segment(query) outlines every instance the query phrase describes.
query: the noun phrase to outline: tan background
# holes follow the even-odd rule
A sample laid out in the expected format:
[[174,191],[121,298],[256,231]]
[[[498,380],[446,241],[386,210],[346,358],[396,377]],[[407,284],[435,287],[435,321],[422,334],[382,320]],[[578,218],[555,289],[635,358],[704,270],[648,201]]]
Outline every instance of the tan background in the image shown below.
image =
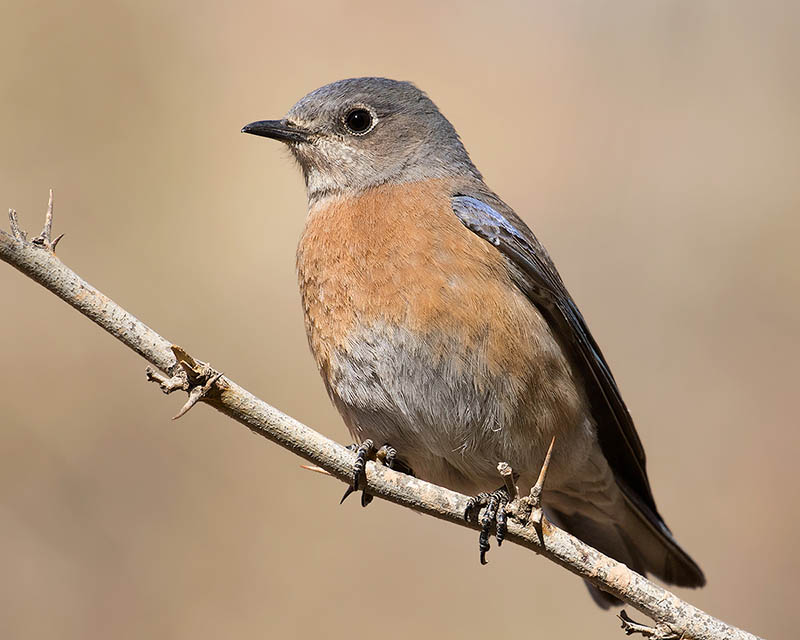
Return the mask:
[[[0,205],[16,207],[29,230],[38,230],[50,185],[56,189],[58,232],[68,232],[58,252],[68,265],[152,326],[278,407],[341,441],[348,441],[308,355],[294,276],[294,250],[306,207],[301,177],[278,144],[238,133],[249,120],[279,117],[303,94],[327,82],[359,74],[413,80],[430,94],[456,126],[487,180],[533,227],[549,248],[610,361],[646,446],[654,492],[669,525],[707,572],[708,588],[681,594],[723,619],[776,639],[796,633],[799,433],[797,416],[800,303],[800,72],[798,3],[708,2],[480,2],[447,6],[425,2],[235,3],[6,0],[0,10]],[[0,632],[3,638],[298,638],[567,637],[622,638],[615,619],[593,607],[579,579],[517,547],[491,551],[489,567],[478,566],[477,535],[378,501],[366,511],[353,500],[339,508],[340,483],[299,470],[299,460],[203,406],[176,424],[168,420],[182,401],[145,383],[143,362],[44,290],[0,264],[0,542]]]

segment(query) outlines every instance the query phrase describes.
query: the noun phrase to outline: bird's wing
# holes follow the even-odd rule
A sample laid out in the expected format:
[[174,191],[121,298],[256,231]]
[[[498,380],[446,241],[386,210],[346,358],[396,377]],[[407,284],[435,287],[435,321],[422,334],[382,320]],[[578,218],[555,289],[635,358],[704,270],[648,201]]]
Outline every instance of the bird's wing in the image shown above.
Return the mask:
[[621,488],[653,525],[669,532],[656,509],[645,467],[645,453],[631,418],[611,372],[583,317],[565,287],[548,254],[527,226],[507,205],[490,193],[460,194],[453,195],[451,200],[454,213],[467,228],[496,247],[507,259],[515,282],[545,317],[558,340],[567,351],[585,384],[601,448]]

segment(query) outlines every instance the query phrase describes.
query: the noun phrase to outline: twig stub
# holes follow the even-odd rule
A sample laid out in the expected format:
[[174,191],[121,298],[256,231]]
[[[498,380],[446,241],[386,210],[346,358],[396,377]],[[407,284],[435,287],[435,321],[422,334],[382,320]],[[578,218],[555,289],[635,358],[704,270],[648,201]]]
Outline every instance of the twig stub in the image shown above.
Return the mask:
[[515,483],[513,469],[507,462],[501,462],[497,464],[497,469],[503,479],[507,491],[509,496],[509,500],[516,500],[519,496],[519,490]]
[[27,235],[25,231],[20,228],[18,221],[17,212],[13,208],[9,208],[9,220],[10,228],[13,238],[20,241],[25,242],[27,239]]
[[147,380],[158,383],[164,394],[169,394],[180,389],[189,390],[189,384],[183,370],[174,376],[169,377],[149,366],[146,369]]
[[617,616],[621,622],[621,627],[626,635],[639,634],[652,640],[683,640],[683,634],[678,634],[667,625],[661,622],[655,626],[651,626],[636,622],[630,618],[624,608]]

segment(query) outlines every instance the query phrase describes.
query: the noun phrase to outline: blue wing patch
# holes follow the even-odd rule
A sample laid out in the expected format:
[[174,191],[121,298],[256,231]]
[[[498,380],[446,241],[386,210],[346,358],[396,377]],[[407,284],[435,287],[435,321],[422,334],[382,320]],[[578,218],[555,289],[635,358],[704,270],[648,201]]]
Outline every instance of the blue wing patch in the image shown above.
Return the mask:
[[[469,196],[460,195],[452,198],[452,207],[454,212],[465,226],[485,238],[495,246],[499,246],[501,242],[501,232],[510,235],[519,241],[527,244],[526,240],[508,220],[489,205],[476,198]],[[479,230],[492,232],[488,234],[480,232]]]

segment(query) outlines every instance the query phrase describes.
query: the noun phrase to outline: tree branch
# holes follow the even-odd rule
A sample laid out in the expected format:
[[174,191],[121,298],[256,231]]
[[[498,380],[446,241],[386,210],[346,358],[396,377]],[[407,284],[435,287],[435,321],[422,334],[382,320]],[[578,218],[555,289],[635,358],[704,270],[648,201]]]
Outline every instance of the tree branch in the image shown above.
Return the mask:
[[[205,402],[262,436],[297,454],[347,484],[352,477],[355,454],[259,399],[229,379],[186,354],[82,279],[55,256],[55,241],[50,238],[52,222],[52,192],[45,227],[40,235],[30,241],[19,227],[15,212],[10,210],[11,234],[0,230],[0,257],[72,306],[144,358],[165,375],[149,370],[149,377],[159,382],[166,393],[182,388],[191,394],[181,414],[198,402]],[[681,638],[701,640],[759,640],[755,636],[711,616],[556,527],[544,517],[538,532],[533,522],[509,519],[506,539],[536,552],[629,604],[657,622],[655,627],[635,623],[626,614],[622,617],[625,633],[636,633],[655,638]],[[480,525],[463,519],[468,498],[462,495],[369,461],[366,470],[366,486],[369,494],[458,525],[477,529]]]

